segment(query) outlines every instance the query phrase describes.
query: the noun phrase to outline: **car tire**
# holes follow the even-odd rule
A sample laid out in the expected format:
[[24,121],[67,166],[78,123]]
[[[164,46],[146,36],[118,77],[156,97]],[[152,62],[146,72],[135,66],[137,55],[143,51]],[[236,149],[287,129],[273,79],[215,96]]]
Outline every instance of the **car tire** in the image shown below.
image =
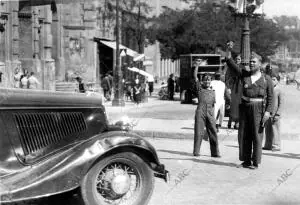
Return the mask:
[[[124,152],[107,157],[101,160],[90,169],[83,179],[81,186],[81,193],[82,199],[85,205],[106,205],[110,204],[145,205],[147,204],[152,194],[154,186],[154,177],[153,172],[150,168],[140,157],[133,153],[129,152]],[[131,187],[132,183],[127,181],[134,178],[136,179],[135,187],[133,191],[127,186]],[[117,202],[123,200],[124,203],[119,203]]]

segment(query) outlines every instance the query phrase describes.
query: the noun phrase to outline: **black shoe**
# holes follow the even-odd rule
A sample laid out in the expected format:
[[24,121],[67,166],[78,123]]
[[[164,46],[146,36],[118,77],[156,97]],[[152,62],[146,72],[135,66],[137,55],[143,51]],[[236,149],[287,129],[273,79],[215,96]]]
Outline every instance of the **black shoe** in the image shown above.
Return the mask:
[[217,154],[219,155],[211,155],[211,157],[217,158],[221,158],[221,155]]
[[254,162],[253,161],[253,165],[249,168],[252,169],[258,169],[258,164]]
[[240,165],[244,168],[250,168],[251,166],[251,162],[247,162],[245,161]]
[[199,154],[195,154],[194,152],[193,156],[198,157],[201,155]]

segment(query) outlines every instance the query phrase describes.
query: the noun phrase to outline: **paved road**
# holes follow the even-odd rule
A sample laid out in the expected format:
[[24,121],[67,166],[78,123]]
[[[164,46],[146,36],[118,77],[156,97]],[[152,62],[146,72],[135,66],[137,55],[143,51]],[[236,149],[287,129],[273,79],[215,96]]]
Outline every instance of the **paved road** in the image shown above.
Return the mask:
[[[192,140],[181,140],[155,139],[150,141],[157,149],[161,160],[171,172],[171,180],[169,184],[166,184],[160,180],[156,180],[156,188],[149,205],[186,205],[215,204],[269,204],[275,205],[300,204],[300,191],[299,187],[300,177],[300,152],[299,150],[300,142],[290,141],[283,141],[283,150],[280,152],[263,151],[263,155],[262,164],[258,170],[253,170],[242,168],[237,168],[240,162],[238,160],[238,151],[236,142],[225,141],[221,143],[220,147],[222,158],[216,159],[210,157],[209,145],[207,142],[203,143],[200,157],[194,157],[191,155],[192,147]],[[284,180],[280,176],[285,173],[289,176]],[[182,172],[187,175],[182,179],[179,177]]]

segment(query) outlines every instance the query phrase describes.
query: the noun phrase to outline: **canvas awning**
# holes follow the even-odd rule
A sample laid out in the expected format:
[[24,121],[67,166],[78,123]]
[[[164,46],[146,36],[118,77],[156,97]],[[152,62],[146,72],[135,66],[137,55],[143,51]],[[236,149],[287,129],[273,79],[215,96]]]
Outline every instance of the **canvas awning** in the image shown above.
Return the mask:
[[[141,55],[139,53],[121,44],[120,43],[120,47],[118,48],[125,50],[126,55],[128,55],[132,57],[137,57],[135,56]],[[115,50],[116,48],[116,41],[108,41],[100,40],[101,43]]]
[[147,72],[142,70],[135,67],[128,67],[128,70],[139,73],[139,74],[144,76],[147,77],[152,77],[153,79],[153,75],[149,73],[147,73]]

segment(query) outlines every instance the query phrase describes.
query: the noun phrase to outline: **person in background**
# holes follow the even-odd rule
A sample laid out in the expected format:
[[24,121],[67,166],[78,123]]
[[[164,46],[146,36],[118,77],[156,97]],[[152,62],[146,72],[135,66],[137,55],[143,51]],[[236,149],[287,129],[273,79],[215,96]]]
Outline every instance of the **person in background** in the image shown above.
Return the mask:
[[153,89],[154,87],[154,79],[152,75],[150,75],[147,77],[147,81],[149,90],[149,95],[152,96]]
[[142,96],[142,92],[141,94],[142,90],[140,89],[142,89],[140,84],[135,84],[133,88],[133,92],[134,100],[137,106],[139,106],[140,102],[141,104]]
[[134,81],[136,85],[140,83],[139,76],[140,75],[136,75],[135,81]]
[[[234,123],[234,129],[238,129],[239,125],[239,106],[241,102],[242,90],[242,84],[241,79],[236,73],[236,72],[229,69],[228,68],[226,73],[227,75],[226,80],[226,84],[227,86],[230,90],[231,95],[230,98],[230,105],[229,118],[227,126],[230,130],[233,121]],[[235,62],[237,66],[241,66],[241,55],[237,55],[235,59]]]
[[178,92],[176,93],[180,92],[179,78],[178,76],[175,76],[175,92]]
[[26,89],[28,89],[28,84],[29,86],[28,80],[30,76],[29,77],[29,73],[27,69],[24,69],[24,73],[21,77],[20,82],[21,80],[21,88]]
[[205,127],[206,129],[210,144],[211,157],[221,157],[219,152],[218,139],[216,127],[216,122],[214,114],[214,105],[216,101],[215,91],[211,88],[211,77],[206,74],[203,75],[202,80],[202,84],[200,84],[198,77],[198,69],[202,62],[200,58],[196,63],[194,71],[194,78],[196,82],[196,91],[198,99],[198,105],[195,113],[194,134],[194,143],[193,156],[200,156],[200,149],[202,140],[205,136]]
[[78,76],[77,78],[76,76],[76,79],[78,83],[78,89],[80,93],[85,93],[87,89],[86,88],[85,84],[83,82],[82,78]]
[[241,164],[243,168],[257,169],[261,161],[263,132],[266,121],[270,118],[270,113],[272,113],[273,87],[272,81],[269,76],[265,76],[260,72],[261,63],[258,57],[254,55],[251,55],[250,60],[250,70],[243,69],[242,67],[237,65],[231,58],[231,51],[233,47],[233,42],[228,42],[227,45],[226,55],[228,68],[235,72],[241,79],[243,87],[240,108],[238,137],[239,147],[239,159],[244,162]]
[[30,72],[30,75],[28,79],[28,88],[31,89],[38,89],[38,87],[40,84],[40,83],[36,77],[35,78],[35,74],[34,72]]
[[279,88],[280,76],[277,74],[271,74],[271,75],[273,83],[274,89],[272,105],[273,106],[273,110],[272,114],[270,118],[266,123],[265,128],[265,136],[266,136],[265,140],[265,144],[263,148],[265,150],[280,151],[281,147],[280,134],[280,120],[283,107],[284,97],[283,98],[283,93],[280,87]]
[[2,76],[3,74],[0,70],[0,84],[2,81]]
[[174,100],[174,96],[175,86],[174,74],[170,74],[169,78],[167,82],[168,84],[168,88],[169,100]]
[[14,88],[20,88],[20,81],[21,77],[23,74],[21,70],[22,69],[17,68],[15,69],[14,80]]
[[221,81],[221,74],[217,72],[216,74],[215,72],[215,80],[212,81],[211,84],[212,87],[215,92],[216,98],[216,102],[214,107],[215,113],[216,124],[217,132],[219,132],[219,128],[222,127],[223,117],[224,119],[225,105],[225,83]]
[[111,99],[111,85],[109,77],[109,75],[110,74],[106,73],[104,78],[103,78],[101,82],[101,86],[103,90],[104,96],[107,101],[110,101]]

